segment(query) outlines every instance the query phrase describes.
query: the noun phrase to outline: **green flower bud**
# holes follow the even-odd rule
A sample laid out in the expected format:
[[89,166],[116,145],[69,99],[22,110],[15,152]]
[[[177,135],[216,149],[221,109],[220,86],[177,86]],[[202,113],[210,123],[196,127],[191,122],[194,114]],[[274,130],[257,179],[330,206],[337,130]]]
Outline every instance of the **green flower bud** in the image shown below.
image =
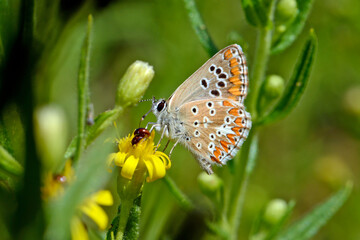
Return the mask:
[[284,79],[280,76],[276,75],[271,75],[267,77],[264,84],[264,92],[265,96],[269,99],[275,99],[277,98],[283,93],[285,85],[284,83]]
[[285,22],[291,19],[297,15],[298,11],[297,4],[296,0],[280,0],[277,5],[276,12],[276,19],[281,22]]
[[52,170],[58,167],[58,164],[60,164],[63,158],[66,146],[67,136],[67,127],[65,115],[61,108],[53,105],[49,105],[41,108],[39,108],[35,111],[34,118],[36,145],[38,153],[43,163],[43,167],[47,170]]
[[281,199],[272,199],[268,204],[265,210],[264,216],[264,220],[269,223],[269,224],[274,225],[280,221],[284,216],[286,214],[287,208],[287,202]]
[[345,108],[349,113],[353,115],[360,116],[360,86],[356,86],[349,89],[345,94],[343,103]]
[[201,190],[204,194],[211,197],[215,195],[223,186],[223,182],[221,178],[219,178],[216,174],[208,175],[207,173],[203,172],[199,174],[198,179],[198,183]]
[[136,103],[141,99],[149,85],[154,76],[154,71],[152,66],[147,63],[140,61],[135,61],[127,70],[121,80],[118,86],[117,94],[116,99],[116,106],[128,106]]
[[277,26],[275,30],[277,34],[281,34],[285,32],[286,30],[286,26],[282,24],[282,25]]

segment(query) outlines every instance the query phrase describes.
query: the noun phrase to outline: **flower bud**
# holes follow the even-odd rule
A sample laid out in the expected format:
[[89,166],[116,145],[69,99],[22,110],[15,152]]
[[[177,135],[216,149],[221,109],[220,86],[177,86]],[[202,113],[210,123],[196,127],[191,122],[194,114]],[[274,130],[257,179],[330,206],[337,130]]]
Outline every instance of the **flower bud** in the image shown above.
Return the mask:
[[141,99],[149,85],[154,76],[154,72],[153,67],[146,63],[138,60],[133,63],[127,70],[121,80],[118,86],[116,100],[116,106],[128,106],[136,103]]
[[264,213],[264,220],[270,224],[274,225],[280,221],[284,216],[286,214],[287,208],[287,202],[281,199],[274,199],[270,201],[267,206]]
[[281,76],[275,75],[271,75],[267,77],[264,84],[264,93],[267,98],[272,99],[278,98],[283,92],[284,90],[284,80]]
[[345,109],[351,114],[356,116],[360,116],[360,86],[356,86],[349,89],[345,94],[343,102],[344,104]]
[[285,22],[291,19],[297,15],[298,11],[297,4],[296,0],[280,0],[277,5],[276,12],[276,18],[281,22]]
[[216,174],[208,175],[207,173],[203,172],[199,174],[198,179],[198,183],[201,190],[205,195],[209,196],[213,196],[223,187],[223,183],[222,179],[217,176]]
[[37,150],[43,164],[43,167],[47,170],[52,170],[57,167],[63,158],[65,150],[67,138],[67,126],[66,122],[65,115],[61,108],[53,105],[49,105],[44,107],[36,109],[34,116],[34,123],[36,143]]

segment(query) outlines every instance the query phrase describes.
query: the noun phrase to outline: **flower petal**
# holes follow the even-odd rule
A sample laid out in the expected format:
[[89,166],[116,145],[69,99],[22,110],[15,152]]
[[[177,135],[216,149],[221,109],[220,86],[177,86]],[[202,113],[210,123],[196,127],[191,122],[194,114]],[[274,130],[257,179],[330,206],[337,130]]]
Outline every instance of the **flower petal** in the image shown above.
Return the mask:
[[134,156],[129,156],[131,157],[127,158],[122,168],[121,173],[122,177],[129,179],[132,179],[132,177],[139,161],[139,158],[135,158]]
[[155,154],[155,156],[157,156],[161,158],[161,159],[164,163],[166,169],[169,169],[171,166],[171,162],[169,158],[165,153],[158,151],[156,151]]
[[148,158],[150,159],[144,161],[145,164],[148,172],[148,177],[146,179],[147,183],[148,182],[152,181],[150,180],[153,179],[154,169],[153,164],[151,158]]
[[108,218],[104,210],[98,205],[94,202],[90,200],[91,201],[88,201],[80,207],[83,213],[90,217],[99,227],[102,231],[103,230],[106,228],[108,222]]
[[163,162],[160,158],[155,156],[151,156],[151,163],[153,166],[153,175],[150,179],[150,174],[149,177],[147,179],[148,182],[154,181],[165,176],[166,172],[164,163]]
[[98,204],[106,206],[111,206],[113,203],[113,198],[110,191],[106,190],[101,190],[92,195],[92,200]]
[[75,216],[71,220],[70,229],[71,227],[71,236],[72,240],[86,240],[90,239],[88,237],[87,229],[86,231],[85,227],[79,218]]
[[115,165],[122,167],[124,164],[126,157],[127,154],[123,152],[117,152],[115,157],[114,159]]

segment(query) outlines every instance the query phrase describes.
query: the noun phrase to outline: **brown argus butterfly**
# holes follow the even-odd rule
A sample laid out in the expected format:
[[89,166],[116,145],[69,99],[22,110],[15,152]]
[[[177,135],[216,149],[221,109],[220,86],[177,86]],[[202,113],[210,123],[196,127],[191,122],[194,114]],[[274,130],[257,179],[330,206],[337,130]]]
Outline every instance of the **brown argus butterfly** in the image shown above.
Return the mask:
[[210,59],[185,81],[175,91],[168,100],[161,99],[157,101],[153,98],[152,111],[157,118],[157,122],[153,127],[158,131],[162,131],[161,140],[165,133],[167,137],[176,141],[173,148],[179,143],[185,145],[195,156],[204,170],[209,174],[213,173],[211,166],[213,164],[222,165],[234,157],[247,137],[251,126],[251,117],[249,113],[245,111],[244,100],[247,94],[248,86],[247,67],[245,57],[240,46],[235,44],[227,47],[221,50]]

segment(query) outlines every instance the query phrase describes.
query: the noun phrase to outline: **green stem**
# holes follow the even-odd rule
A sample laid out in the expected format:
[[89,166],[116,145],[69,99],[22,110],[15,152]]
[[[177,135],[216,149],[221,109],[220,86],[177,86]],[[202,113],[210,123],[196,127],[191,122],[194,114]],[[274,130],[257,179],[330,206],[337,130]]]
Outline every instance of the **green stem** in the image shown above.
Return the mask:
[[74,158],[74,161],[77,161],[80,157],[80,156],[85,144],[85,133],[86,113],[89,96],[89,76],[90,54],[91,37],[92,23],[93,23],[91,14],[89,15],[88,20],[87,32],[82,46],[80,63],[78,77],[78,136],[76,150]]
[[206,25],[205,25],[197,8],[194,0],[184,0],[186,10],[187,10],[190,22],[202,45],[211,57],[212,56],[218,51],[207,30]]
[[231,231],[232,231],[230,235],[232,239],[236,240],[237,238],[238,231],[242,214],[242,211],[246,194],[246,192],[249,180],[255,166],[256,162],[258,143],[258,137],[254,128],[254,132],[249,136],[247,147],[241,153],[241,159],[247,159],[244,175],[242,179],[240,187],[238,192],[235,198],[236,199],[235,204],[236,207],[230,216],[230,226]]
[[177,199],[181,206],[183,208],[186,210],[190,210],[194,208],[193,204],[192,203],[189,199],[179,188],[173,180],[172,178],[167,175],[164,176],[163,180],[175,198]]
[[133,200],[127,200],[123,202],[122,202],[120,210],[119,223],[117,232],[116,236],[116,240],[122,240],[124,235],[130,212],[131,209],[133,204]]
[[116,236],[116,240],[122,240],[124,236],[129,217],[130,211],[133,205],[135,200],[139,194],[143,185],[146,173],[146,166],[140,162],[137,169],[134,174],[132,180],[125,179],[119,175],[118,178],[118,193],[120,197],[121,201],[120,214],[119,219],[119,223]]
[[248,98],[248,104],[250,112],[254,123],[257,118],[257,100],[259,96],[261,86],[263,83],[266,70],[267,63],[270,55],[270,51],[272,38],[273,18],[276,2],[276,0],[272,0],[269,10],[268,20],[269,24],[264,27],[260,28],[257,41],[257,45],[255,55],[254,66],[252,72],[251,79],[250,77],[251,85],[251,91]]

